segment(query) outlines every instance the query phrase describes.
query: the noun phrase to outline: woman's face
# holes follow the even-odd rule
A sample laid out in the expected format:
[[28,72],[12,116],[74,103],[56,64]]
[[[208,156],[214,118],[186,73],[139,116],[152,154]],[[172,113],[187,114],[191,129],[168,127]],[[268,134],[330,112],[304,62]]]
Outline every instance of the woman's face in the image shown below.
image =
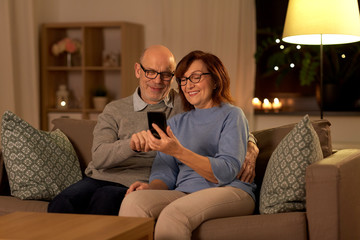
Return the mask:
[[[201,75],[199,83],[193,83],[188,79],[185,86],[180,86],[187,100],[191,104],[196,108],[201,109],[209,108],[214,107],[214,103],[212,97],[212,93],[215,88],[211,75],[207,74],[208,75]],[[189,78],[191,75],[199,77],[199,74],[209,73],[207,68],[205,64],[204,64],[202,60],[195,60],[189,67],[187,71],[185,72],[184,77]]]

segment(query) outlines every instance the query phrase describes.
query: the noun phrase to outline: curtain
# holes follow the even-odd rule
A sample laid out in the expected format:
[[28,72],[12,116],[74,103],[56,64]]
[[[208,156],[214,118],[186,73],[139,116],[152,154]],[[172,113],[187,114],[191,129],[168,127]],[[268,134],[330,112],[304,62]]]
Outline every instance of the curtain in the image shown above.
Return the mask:
[[38,43],[37,30],[35,26],[34,9],[34,5],[33,0],[26,1],[20,0],[0,0],[0,33],[1,31],[0,45],[0,116],[4,111],[9,110],[13,112],[34,126],[39,128],[39,81],[38,70],[39,66],[38,53]]
[[163,0],[163,44],[169,48],[174,54],[177,61],[191,51],[197,49],[210,52],[216,55],[222,60],[228,71],[231,79],[231,91],[237,105],[242,108],[248,119],[251,127],[253,119],[253,110],[251,102],[254,93],[255,83],[255,61],[254,56],[256,49],[256,29],[255,0],[171,0]]

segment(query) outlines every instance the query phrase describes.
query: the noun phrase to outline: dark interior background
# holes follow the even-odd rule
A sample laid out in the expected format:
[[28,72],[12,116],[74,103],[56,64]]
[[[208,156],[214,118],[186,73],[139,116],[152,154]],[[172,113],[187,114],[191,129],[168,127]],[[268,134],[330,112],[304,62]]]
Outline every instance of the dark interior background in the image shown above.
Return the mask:
[[[318,109],[320,85],[320,46],[301,45],[301,50],[296,49],[296,45],[283,42],[276,43],[275,39],[281,39],[287,10],[288,0],[256,0],[257,28],[257,52],[255,56],[257,61],[255,95],[260,99],[278,97],[296,99],[301,110],[314,110]],[[332,45],[324,46],[324,88],[323,100],[324,110],[329,111],[360,111],[360,42],[350,44]],[[307,72],[309,77],[304,77],[311,82],[303,85],[300,80],[301,69],[305,60],[310,64]],[[289,63],[295,62],[295,68],[290,68]],[[274,70],[275,65],[279,66],[279,71]],[[280,49],[280,45],[284,45],[284,49]],[[341,58],[344,53],[347,58]],[[290,111],[297,111],[293,107]]]

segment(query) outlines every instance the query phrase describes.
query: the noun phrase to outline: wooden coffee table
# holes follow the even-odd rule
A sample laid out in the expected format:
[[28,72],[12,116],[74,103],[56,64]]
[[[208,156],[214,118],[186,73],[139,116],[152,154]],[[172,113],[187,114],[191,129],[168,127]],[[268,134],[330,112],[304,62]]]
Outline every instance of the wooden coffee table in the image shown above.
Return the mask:
[[105,239],[117,239],[136,240],[140,239],[153,240],[154,219],[150,218],[121,217],[115,216],[89,215],[71,214],[44,213],[26,212],[16,212],[4,216],[0,216],[0,239],[36,239],[38,240],[45,239],[49,240],[54,239],[64,240],[77,239],[92,239],[96,240]]

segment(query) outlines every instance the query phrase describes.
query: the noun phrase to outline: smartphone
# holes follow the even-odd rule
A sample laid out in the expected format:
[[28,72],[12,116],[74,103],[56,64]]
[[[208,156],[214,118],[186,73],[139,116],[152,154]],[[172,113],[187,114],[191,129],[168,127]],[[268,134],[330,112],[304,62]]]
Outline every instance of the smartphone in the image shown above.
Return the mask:
[[166,116],[164,112],[153,112],[149,111],[148,113],[147,111],[148,121],[148,125],[149,129],[153,135],[154,137],[159,139],[161,138],[159,134],[157,132],[152,126],[152,122],[153,123],[157,124],[162,131],[166,134],[167,123]]

